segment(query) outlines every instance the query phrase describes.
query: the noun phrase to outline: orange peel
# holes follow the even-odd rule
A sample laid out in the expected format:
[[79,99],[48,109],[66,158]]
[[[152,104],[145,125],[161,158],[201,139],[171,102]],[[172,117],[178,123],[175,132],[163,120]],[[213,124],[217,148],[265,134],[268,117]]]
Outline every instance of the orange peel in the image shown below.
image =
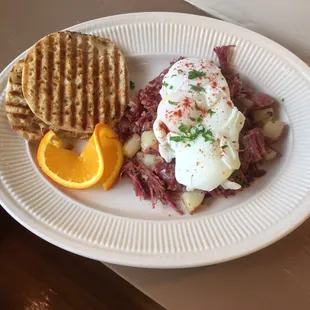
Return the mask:
[[63,186],[74,189],[85,189],[99,182],[105,190],[110,190],[117,180],[123,163],[124,157],[121,144],[115,131],[109,126],[105,124],[97,124],[93,133],[80,156],[73,151],[63,148],[63,143],[51,129],[41,140],[37,154],[37,159],[40,167],[47,176],[57,183]]
[[73,151],[62,148],[62,141],[57,137],[55,133],[51,130],[44,136],[40,143],[37,154],[38,164],[45,174],[57,183],[63,186],[74,189],[85,189],[97,183],[102,177],[104,169],[104,162],[101,150],[99,132],[100,131],[95,129],[93,135],[92,135],[80,156]]
[[104,163],[105,168],[100,182],[105,190],[108,190],[113,187],[119,176],[120,170],[122,166],[124,158],[121,141],[119,141],[118,136],[112,128],[107,125],[103,124],[98,124],[98,129],[100,142]]

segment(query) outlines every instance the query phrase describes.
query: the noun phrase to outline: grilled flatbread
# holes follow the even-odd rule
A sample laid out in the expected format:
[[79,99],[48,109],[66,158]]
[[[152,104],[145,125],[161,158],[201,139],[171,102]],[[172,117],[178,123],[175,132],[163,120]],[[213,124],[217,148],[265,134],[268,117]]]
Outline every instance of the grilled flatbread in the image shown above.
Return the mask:
[[[37,117],[32,112],[23,96],[21,83],[22,79],[22,75],[24,60],[20,60],[15,64],[10,72],[8,81],[7,88],[5,103],[5,108],[9,122],[13,130],[28,141],[38,142],[41,140],[45,133],[52,129],[51,126],[47,125]],[[65,137],[72,138],[70,137],[81,138],[87,138],[90,136],[86,134],[77,134],[73,132],[59,131],[55,130],[60,137]]]
[[97,123],[104,123],[114,126],[123,116],[128,100],[128,72],[124,57],[118,48],[108,39],[80,33],[66,31],[51,34],[38,41],[30,50],[25,60],[22,81],[23,94],[29,106],[36,116],[52,127],[75,132],[92,132]]

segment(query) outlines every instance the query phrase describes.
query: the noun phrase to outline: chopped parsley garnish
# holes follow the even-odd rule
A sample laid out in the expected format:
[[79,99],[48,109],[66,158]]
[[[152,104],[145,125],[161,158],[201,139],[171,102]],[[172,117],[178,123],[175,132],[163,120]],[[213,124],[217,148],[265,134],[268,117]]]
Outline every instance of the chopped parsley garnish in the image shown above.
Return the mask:
[[203,126],[201,124],[197,126],[191,126],[188,128],[183,124],[181,124],[178,128],[182,135],[181,135],[170,137],[170,140],[176,142],[185,142],[194,141],[201,134],[205,141],[206,142],[214,143],[215,141],[214,137],[210,129],[207,129]]
[[214,143],[215,141],[215,140],[212,133],[210,129],[207,130],[206,129],[204,133],[202,133],[203,138],[204,136],[205,142],[207,142]]
[[180,142],[184,141],[187,137],[183,136],[174,136],[169,138],[171,139],[169,140],[176,142]]
[[189,147],[191,147],[191,145],[189,144],[186,145]]
[[238,181],[238,184],[242,186],[245,185],[246,185],[246,180],[241,179],[241,180]]
[[224,144],[226,145],[221,146],[222,149],[224,149],[228,147],[228,145]]
[[169,88],[169,89],[173,89],[173,88],[172,84]]
[[183,70],[179,69],[178,70],[179,75],[180,74],[184,72]]
[[168,103],[172,105],[178,105],[178,102],[173,101],[169,100],[168,99]]
[[174,77],[178,75],[177,74],[174,74],[170,77]]
[[209,113],[211,118],[213,115],[213,114],[217,113],[211,110],[213,109],[209,109],[208,111],[208,115]]
[[233,176],[234,176],[240,173],[241,171],[240,167],[239,169],[232,171],[234,172],[230,175]]
[[130,89],[133,90],[135,89],[135,83],[132,81],[130,81]]
[[184,124],[181,124],[178,128],[180,132],[185,133],[186,133],[188,129],[187,128]]
[[195,104],[195,108],[196,110],[200,110],[200,108],[197,103],[196,101]]
[[161,84],[165,87],[169,86],[170,85],[166,82],[164,82]]
[[232,143],[236,143],[236,141],[232,141]]
[[199,123],[203,121],[201,120],[203,120],[201,116],[196,118],[190,117],[189,116],[190,120],[192,120],[194,123],[195,121]]
[[205,89],[202,87],[190,84],[191,88],[191,90],[193,90],[199,92],[205,92]]
[[196,71],[198,70],[193,70],[188,73],[188,78],[190,79],[194,79],[200,77],[205,77],[205,73],[204,72]]

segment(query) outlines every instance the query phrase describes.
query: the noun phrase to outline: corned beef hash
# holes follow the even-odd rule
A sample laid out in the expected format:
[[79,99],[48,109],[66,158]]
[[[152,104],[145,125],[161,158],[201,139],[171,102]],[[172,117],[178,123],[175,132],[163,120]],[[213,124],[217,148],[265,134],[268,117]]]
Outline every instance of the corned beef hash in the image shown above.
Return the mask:
[[286,124],[278,120],[273,120],[275,99],[268,95],[245,87],[237,74],[231,67],[228,57],[234,46],[215,47],[214,51],[219,59],[220,69],[213,62],[205,59],[187,58],[180,57],[144,88],[134,93],[123,118],[117,126],[117,131],[124,143],[123,151],[126,158],[121,174],[130,177],[136,195],[144,199],[150,199],[154,208],[157,200],[183,214],[177,203],[180,199],[189,213],[193,212],[208,197],[233,195],[247,187],[258,177],[263,176],[266,172],[258,167],[260,163],[277,158],[279,154],[272,146],[283,134]]

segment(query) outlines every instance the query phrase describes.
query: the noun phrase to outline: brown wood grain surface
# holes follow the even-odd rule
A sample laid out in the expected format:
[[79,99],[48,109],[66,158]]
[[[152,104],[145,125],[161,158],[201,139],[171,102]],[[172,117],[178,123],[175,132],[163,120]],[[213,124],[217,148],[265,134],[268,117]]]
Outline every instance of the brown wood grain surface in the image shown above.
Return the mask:
[[114,309],[139,310],[159,310],[163,308],[150,299],[101,263],[75,255],[58,248],[39,238],[24,228],[13,219],[0,207],[0,310],[7,310],[74,310],[110,310]]

